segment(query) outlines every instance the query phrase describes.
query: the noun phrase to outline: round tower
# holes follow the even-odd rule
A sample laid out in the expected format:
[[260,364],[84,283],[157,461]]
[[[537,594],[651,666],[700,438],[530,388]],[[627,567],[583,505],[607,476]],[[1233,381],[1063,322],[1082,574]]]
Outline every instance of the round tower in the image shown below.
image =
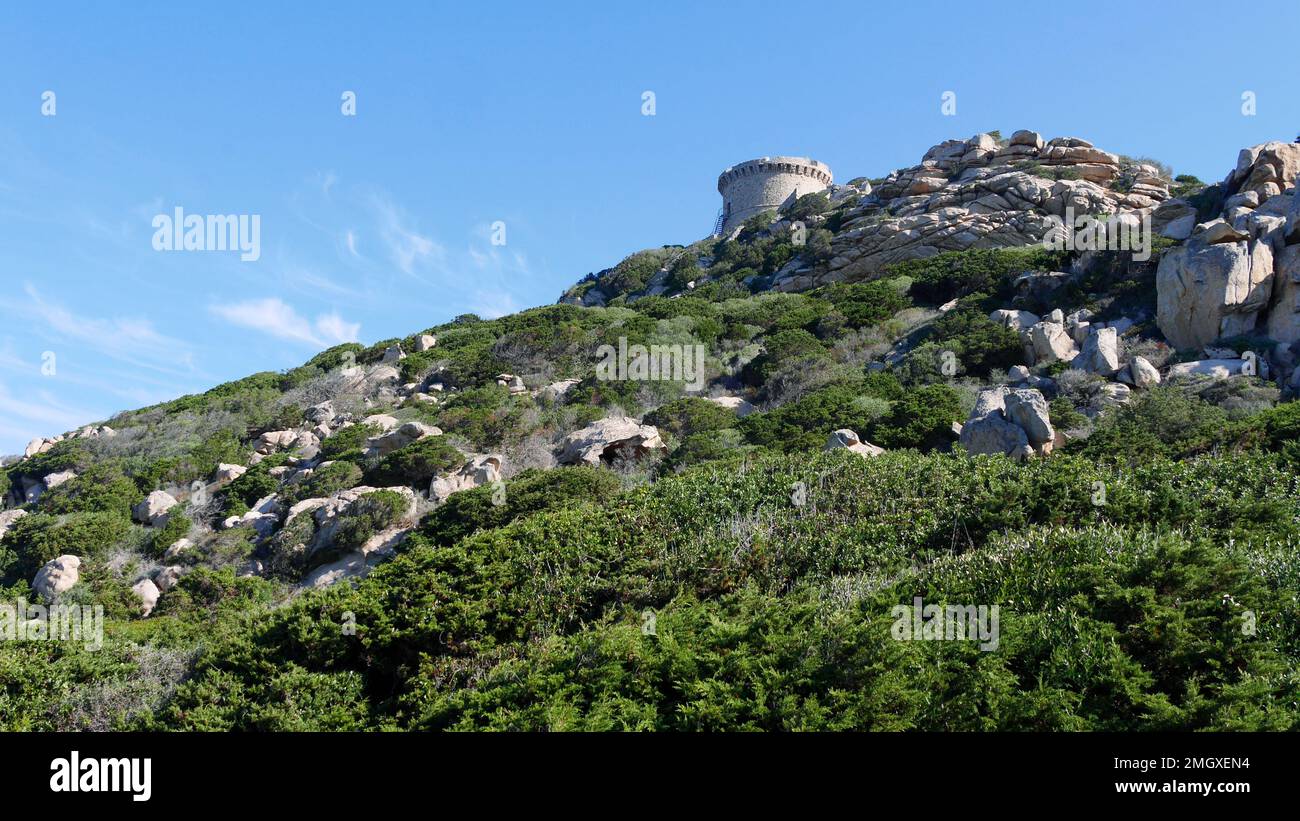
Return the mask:
[[770,210],[776,210],[801,196],[828,188],[832,182],[831,169],[823,163],[804,157],[777,156],[754,159],[729,167],[718,178],[718,189],[724,201],[720,222],[720,234],[727,236],[751,216]]

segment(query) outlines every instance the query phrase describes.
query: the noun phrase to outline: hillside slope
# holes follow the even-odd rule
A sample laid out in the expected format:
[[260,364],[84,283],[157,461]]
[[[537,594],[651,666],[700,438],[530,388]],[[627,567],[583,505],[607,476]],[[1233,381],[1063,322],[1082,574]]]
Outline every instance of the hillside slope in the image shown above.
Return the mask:
[[[1294,729],[1300,725],[1300,583],[1296,369],[1300,146],[1274,142],[1246,150],[1225,180],[1211,186],[1079,141],[1020,132],[940,144],[918,166],[802,198],[783,213],[754,217],[733,236],[641,252],[573,287],[560,303],[489,321],[468,315],[401,339],[332,348],[287,373],[264,373],[34,443],[0,470],[0,581],[4,598],[104,608],[104,647],[41,640],[0,642],[0,725],[7,729]],[[998,609],[997,630],[982,641],[915,641],[896,621],[916,601]],[[1108,216],[1150,219],[1149,254],[1043,243],[1068,214]]]

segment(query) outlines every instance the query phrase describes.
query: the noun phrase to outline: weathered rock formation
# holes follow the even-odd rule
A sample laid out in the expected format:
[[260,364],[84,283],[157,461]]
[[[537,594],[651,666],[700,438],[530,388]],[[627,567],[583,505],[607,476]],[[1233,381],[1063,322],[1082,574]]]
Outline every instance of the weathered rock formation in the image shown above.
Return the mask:
[[1300,237],[1294,181],[1300,166],[1300,145],[1272,142],[1242,150],[1236,167],[1220,186],[1225,197],[1220,216],[1195,226],[1186,243],[1162,256],[1157,275],[1157,324],[1171,344],[1179,348],[1202,347],[1218,339],[1242,335],[1263,334],[1278,342],[1300,342],[1300,251],[1295,250]]
[[857,433],[850,429],[840,429],[831,433],[824,450],[829,451],[840,449],[845,449],[864,457],[882,455],[885,449],[867,442],[862,442]]
[[74,555],[62,555],[45,564],[34,577],[31,584],[34,591],[48,601],[52,601],[60,594],[69,590],[78,583],[81,559]]
[[873,195],[851,213],[832,243],[832,257],[824,270],[794,266],[779,273],[773,287],[779,290],[801,290],[834,281],[859,279],[891,263],[930,256],[946,251],[1023,246],[1040,242],[1053,224],[1048,217],[1064,218],[1069,208],[1077,216],[1087,214],[1149,213],[1169,197],[1168,183],[1154,166],[1128,163],[1080,138],[1063,137],[1045,141],[1035,132],[1018,131],[1004,145],[988,133],[931,147],[918,166],[897,170],[873,188]]
[[1037,453],[1044,455],[1052,450],[1055,434],[1051,424],[1046,400],[1037,389],[1011,389],[999,387],[982,391],[967,421],[961,428],[959,442],[971,455],[988,454],[1001,454],[1021,458]]
[[432,480],[429,491],[429,501],[440,503],[453,493],[493,483],[501,479],[502,457],[498,455],[485,455],[473,457],[455,473],[444,477],[437,477]]
[[617,458],[637,458],[665,447],[657,429],[650,425],[644,425],[626,416],[601,419],[586,427],[571,434],[565,439],[559,458],[560,464],[599,464],[602,460],[611,461]]
[[137,522],[153,527],[160,527],[166,524],[168,514],[178,503],[176,499],[164,491],[153,491],[141,502],[133,508],[133,514]]

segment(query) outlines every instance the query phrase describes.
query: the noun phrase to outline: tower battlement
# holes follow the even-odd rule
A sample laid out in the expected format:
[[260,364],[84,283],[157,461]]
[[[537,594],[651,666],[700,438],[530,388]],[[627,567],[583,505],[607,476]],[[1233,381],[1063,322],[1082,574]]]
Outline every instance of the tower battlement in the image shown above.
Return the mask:
[[801,196],[823,190],[830,186],[833,180],[831,169],[826,164],[804,157],[776,156],[749,160],[725,169],[718,178],[718,190],[724,199],[722,229],[722,235],[728,235],[750,217],[765,211],[777,209]]

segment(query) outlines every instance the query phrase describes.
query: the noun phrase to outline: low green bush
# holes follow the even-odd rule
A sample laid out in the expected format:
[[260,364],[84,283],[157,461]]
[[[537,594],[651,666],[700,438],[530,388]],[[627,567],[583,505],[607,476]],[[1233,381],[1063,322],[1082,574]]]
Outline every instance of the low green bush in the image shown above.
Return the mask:
[[104,512],[88,512],[57,515],[42,513],[30,514],[17,520],[10,528],[0,543],[12,554],[13,560],[3,580],[4,585],[20,580],[29,581],[44,564],[58,556],[68,554],[86,558],[100,557],[130,534],[132,526],[129,520],[117,514]]
[[404,485],[426,489],[434,477],[460,467],[465,461],[465,456],[441,436],[433,436],[422,439],[388,454],[372,469],[365,473],[365,483],[374,486]]
[[659,429],[661,433],[666,432],[679,439],[698,433],[734,427],[736,423],[736,415],[734,411],[709,400],[698,397],[684,397],[660,407],[646,416],[643,422]]

